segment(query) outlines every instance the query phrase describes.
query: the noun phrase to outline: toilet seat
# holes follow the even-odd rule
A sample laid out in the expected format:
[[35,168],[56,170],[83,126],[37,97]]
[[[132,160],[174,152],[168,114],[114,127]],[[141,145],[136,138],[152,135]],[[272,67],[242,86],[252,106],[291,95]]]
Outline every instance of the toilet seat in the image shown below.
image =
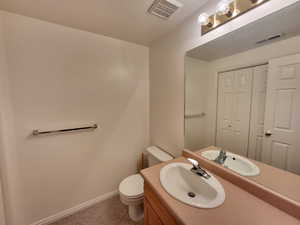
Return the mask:
[[128,177],[121,182],[119,186],[119,191],[121,195],[125,198],[130,201],[130,200],[135,201],[133,200],[138,200],[142,198],[143,198],[144,192],[144,181],[143,177],[139,174],[135,174]]

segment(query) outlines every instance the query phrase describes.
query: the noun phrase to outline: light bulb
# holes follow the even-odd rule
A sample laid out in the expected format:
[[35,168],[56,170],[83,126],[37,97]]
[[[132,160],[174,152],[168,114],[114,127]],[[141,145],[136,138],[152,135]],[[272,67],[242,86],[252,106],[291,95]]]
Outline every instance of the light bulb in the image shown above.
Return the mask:
[[206,13],[202,13],[198,18],[198,23],[200,23],[202,25],[207,25],[209,22],[209,15]]
[[230,7],[230,2],[232,1],[226,0],[222,0],[217,6],[217,14],[222,15],[228,15],[226,16],[231,17],[232,15],[232,13]]
[[213,28],[213,20],[211,19],[210,18],[208,14],[206,13],[202,13],[198,18],[198,24],[199,22],[202,26],[206,26],[211,28],[212,26]]
[[252,4],[258,4],[262,2],[264,0],[250,0]]

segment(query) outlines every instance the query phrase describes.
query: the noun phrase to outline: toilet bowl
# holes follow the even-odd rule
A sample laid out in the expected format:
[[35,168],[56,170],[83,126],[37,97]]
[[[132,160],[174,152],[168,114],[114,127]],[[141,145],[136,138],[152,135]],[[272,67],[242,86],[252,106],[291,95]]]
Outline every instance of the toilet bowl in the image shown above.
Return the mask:
[[144,192],[143,188],[144,186],[144,182],[143,178],[140,174],[137,174],[130,176],[125,179],[120,183],[119,188],[120,199],[122,203],[128,206],[129,217],[134,221],[138,221],[142,219],[143,217],[143,204]]
[[[122,203],[128,206],[129,217],[134,221],[139,221],[143,219],[144,215],[143,211],[144,189],[144,181],[143,177],[139,174],[135,174],[126,178],[120,183],[119,187],[119,191],[120,199]],[[153,146],[148,148],[147,149],[148,158],[147,156],[148,165],[151,166],[173,159],[173,157],[167,153],[157,147]]]

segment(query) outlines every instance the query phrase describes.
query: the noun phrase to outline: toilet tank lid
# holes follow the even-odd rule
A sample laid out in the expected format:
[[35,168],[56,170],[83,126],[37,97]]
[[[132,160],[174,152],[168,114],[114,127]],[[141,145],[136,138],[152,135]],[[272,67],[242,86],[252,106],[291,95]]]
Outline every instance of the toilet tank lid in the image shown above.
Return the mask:
[[152,146],[147,148],[147,152],[152,155],[157,159],[162,162],[169,161],[167,160],[171,160],[174,158],[169,154],[167,153],[155,146]]

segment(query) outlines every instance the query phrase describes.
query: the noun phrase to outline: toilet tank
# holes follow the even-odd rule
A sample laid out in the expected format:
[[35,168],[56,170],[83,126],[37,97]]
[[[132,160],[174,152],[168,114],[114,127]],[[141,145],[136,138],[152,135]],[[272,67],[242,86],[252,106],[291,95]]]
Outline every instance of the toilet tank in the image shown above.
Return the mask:
[[147,148],[148,162],[148,166],[150,167],[163,162],[170,160],[174,159],[173,158],[170,154],[167,153],[155,146],[152,146]]

